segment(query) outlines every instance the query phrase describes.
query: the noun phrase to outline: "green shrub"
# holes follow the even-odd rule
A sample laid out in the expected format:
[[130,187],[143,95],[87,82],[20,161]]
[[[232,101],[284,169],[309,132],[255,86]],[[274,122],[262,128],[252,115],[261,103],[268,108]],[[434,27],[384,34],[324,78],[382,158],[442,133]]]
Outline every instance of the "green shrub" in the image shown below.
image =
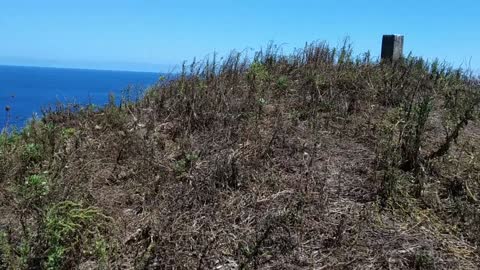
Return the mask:
[[25,179],[24,185],[21,186],[21,190],[20,190],[22,198],[26,200],[32,200],[36,201],[46,196],[49,190],[49,183],[47,177],[43,175],[39,175],[35,174],[30,176]]
[[101,125],[108,126],[114,128],[120,128],[124,126],[128,119],[128,114],[126,111],[126,107],[117,106],[113,94],[111,94],[109,100],[110,98],[108,105],[104,108],[103,112],[104,116],[104,121]]
[[286,76],[283,75],[279,77],[276,83],[277,88],[282,91],[286,91],[288,89],[290,82],[289,83],[289,78]]
[[[108,241],[108,223],[112,220],[104,215],[96,207],[85,207],[80,203],[65,201],[46,207],[37,207],[38,211],[42,212],[37,223],[31,223],[25,224],[27,230],[20,233],[17,244],[10,244],[8,240],[9,234],[0,230],[0,265],[4,265],[9,269],[28,269],[32,268],[49,269],[70,269],[83,260],[95,260],[100,268],[107,269],[109,257],[115,244]],[[29,177],[32,183],[42,183],[39,177]]]
[[425,127],[431,111],[432,109],[432,96],[426,96],[417,104],[406,104],[407,109],[404,109],[402,116],[402,122],[400,125],[401,154],[402,160],[400,166],[403,170],[409,171],[414,170],[418,170],[421,162],[420,149],[424,141]]
[[199,158],[198,154],[194,153],[189,153],[185,155],[184,156],[184,157],[176,161],[174,165],[174,170],[180,179],[181,178],[186,176],[191,168],[193,167],[195,163]]
[[424,250],[420,250],[415,253],[414,262],[414,269],[419,270],[431,270],[436,269],[434,257],[428,252]]
[[256,62],[252,63],[249,70],[247,74],[247,78],[252,81],[255,82],[261,82],[266,81],[269,77],[269,73],[266,67],[266,66],[259,62]]
[[64,128],[62,131],[62,136],[65,140],[66,139],[73,137],[76,133],[78,131],[74,128]]
[[29,143],[24,146],[24,150],[22,156],[24,161],[34,163],[36,163],[42,160],[43,156],[42,146],[39,144],[33,143]]
[[16,132],[8,133],[4,132],[0,132],[0,150],[3,145],[3,147],[17,143],[20,139],[20,134]]
[[11,264],[12,256],[12,249],[9,243],[7,237],[9,236],[4,231],[0,230],[0,268],[1,270],[5,270],[7,269],[7,265]]
[[45,237],[48,244],[46,265],[47,269],[62,269],[70,265],[80,257],[79,254],[95,258],[104,263],[106,262],[107,250],[104,237],[106,230],[107,222],[111,220],[101,213],[99,209],[92,207],[84,207],[82,204],[69,201],[65,201],[56,204],[49,208],[46,214],[45,221]]
[[0,230],[0,270],[15,269],[28,269],[28,259],[31,251],[30,246],[27,240],[23,238],[19,245],[18,249],[15,249],[15,243],[11,243],[10,235],[7,232]]

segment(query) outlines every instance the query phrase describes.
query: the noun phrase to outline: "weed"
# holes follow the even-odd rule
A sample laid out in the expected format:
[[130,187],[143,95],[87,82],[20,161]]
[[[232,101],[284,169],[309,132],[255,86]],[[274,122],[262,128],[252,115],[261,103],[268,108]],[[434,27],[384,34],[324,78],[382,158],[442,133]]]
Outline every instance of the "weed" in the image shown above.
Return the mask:
[[279,77],[276,82],[276,87],[283,93],[288,90],[290,86],[290,82],[288,77],[284,75],[283,75]]
[[42,160],[43,156],[43,150],[41,145],[39,144],[33,143],[29,143],[25,145],[24,151],[22,156],[24,160],[24,161],[32,163],[37,163]]
[[186,154],[181,158],[175,162],[174,166],[174,170],[180,179],[186,176],[191,168],[195,165],[195,163],[199,158],[198,154],[194,153],[189,153],[187,154]]
[[62,131],[62,136],[64,139],[68,139],[72,137],[76,134],[77,130],[74,128],[64,128]]
[[420,150],[422,145],[425,128],[430,112],[432,108],[431,103],[431,97],[428,96],[423,98],[419,104],[415,106],[409,105],[410,109],[405,114],[401,129],[401,152],[402,160],[400,166],[400,168],[406,171],[414,170],[417,172],[421,163]]
[[21,197],[27,201],[32,201],[32,203],[39,203],[40,200],[48,194],[49,188],[49,183],[47,177],[44,175],[31,175],[25,179],[25,183],[20,188]]
[[227,158],[217,160],[216,164],[216,168],[213,174],[213,178],[215,182],[216,188],[221,188],[219,189],[226,188],[236,189],[240,187],[239,179],[238,170],[236,158],[234,154],[230,154]]
[[32,258],[32,246],[31,239],[28,238],[30,237],[23,238],[18,249],[18,255],[19,257],[17,259],[21,268],[27,268],[28,270],[28,266],[32,265],[31,261],[32,262],[34,258]]
[[101,269],[108,269],[108,265],[109,255],[110,252],[108,243],[103,239],[99,239],[95,240],[95,248],[94,246],[95,253],[94,253],[97,258],[98,258],[98,262]]
[[257,82],[261,82],[265,81],[269,78],[269,74],[267,69],[266,66],[259,62],[254,62],[250,67],[249,71],[247,74],[247,78],[253,81]]
[[416,270],[431,270],[436,269],[435,264],[434,258],[432,256],[429,252],[422,250],[415,252],[414,260],[414,264],[413,268]]
[[0,230],[0,269],[3,270],[7,270],[6,266],[13,263],[11,261],[12,259],[12,249],[8,240],[8,236],[7,233],[2,230]]
[[76,254],[80,252],[97,256],[97,258],[105,263],[106,250],[102,236],[105,232],[105,226],[108,218],[101,213],[98,209],[91,207],[83,207],[82,204],[66,201],[55,204],[50,207],[47,212],[45,218],[45,237],[48,244],[46,265],[47,269],[62,269],[78,259]]
[[64,247],[62,246],[57,246],[50,249],[46,264],[46,269],[51,270],[61,269],[64,258],[65,252],[66,252]]
[[113,94],[112,93],[109,97],[109,102],[107,106],[105,107],[103,111],[104,117],[102,125],[100,127],[104,126],[108,126],[114,128],[118,128],[123,129],[124,126],[128,119],[128,112],[117,105]]

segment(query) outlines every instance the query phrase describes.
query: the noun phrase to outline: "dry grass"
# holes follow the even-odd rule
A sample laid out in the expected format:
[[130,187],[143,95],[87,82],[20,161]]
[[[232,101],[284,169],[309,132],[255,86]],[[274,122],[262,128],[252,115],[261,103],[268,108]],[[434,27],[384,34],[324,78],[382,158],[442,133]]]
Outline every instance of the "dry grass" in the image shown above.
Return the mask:
[[[288,56],[280,55],[276,46],[270,46],[250,60],[235,52],[219,63],[215,59],[189,65],[174,80],[161,80],[136,103],[124,99],[118,107],[113,100],[105,109],[63,105],[30,124],[21,133],[0,136],[0,269],[332,269],[477,269],[479,265],[479,172],[477,124],[478,81],[460,70],[410,57],[396,63],[378,63],[367,56],[353,58],[349,45],[334,50],[323,44],[312,44]],[[72,206],[63,212],[57,210],[64,205]]]

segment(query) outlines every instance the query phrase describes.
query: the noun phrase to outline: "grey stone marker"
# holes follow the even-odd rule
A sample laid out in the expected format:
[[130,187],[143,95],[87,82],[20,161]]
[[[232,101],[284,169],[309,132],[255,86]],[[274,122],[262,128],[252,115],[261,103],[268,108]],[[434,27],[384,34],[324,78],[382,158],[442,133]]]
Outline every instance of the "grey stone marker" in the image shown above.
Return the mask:
[[384,35],[383,38],[382,43],[382,47],[381,56],[382,60],[386,60],[395,61],[399,60],[403,55],[404,36],[402,35]]

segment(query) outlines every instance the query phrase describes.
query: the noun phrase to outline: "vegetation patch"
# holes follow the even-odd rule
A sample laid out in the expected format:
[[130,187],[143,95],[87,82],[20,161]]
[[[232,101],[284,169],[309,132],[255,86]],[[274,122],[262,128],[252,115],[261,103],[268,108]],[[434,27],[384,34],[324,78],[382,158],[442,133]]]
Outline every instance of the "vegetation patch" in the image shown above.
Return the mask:
[[181,73],[160,78],[158,83],[139,96],[128,88],[122,97],[111,96],[106,107],[60,104],[45,110],[41,118],[32,120],[22,131],[4,130],[0,135],[0,269],[371,269],[479,269],[480,182],[479,125],[480,82],[466,70],[456,69],[438,61],[427,61],[410,55],[394,62],[373,60],[369,53],[354,56],[350,44],[346,43],[335,49],[324,43],[312,43],[287,55],[281,54],[281,48],[272,44],[249,58],[236,51],[219,61],[217,56],[183,65]]

